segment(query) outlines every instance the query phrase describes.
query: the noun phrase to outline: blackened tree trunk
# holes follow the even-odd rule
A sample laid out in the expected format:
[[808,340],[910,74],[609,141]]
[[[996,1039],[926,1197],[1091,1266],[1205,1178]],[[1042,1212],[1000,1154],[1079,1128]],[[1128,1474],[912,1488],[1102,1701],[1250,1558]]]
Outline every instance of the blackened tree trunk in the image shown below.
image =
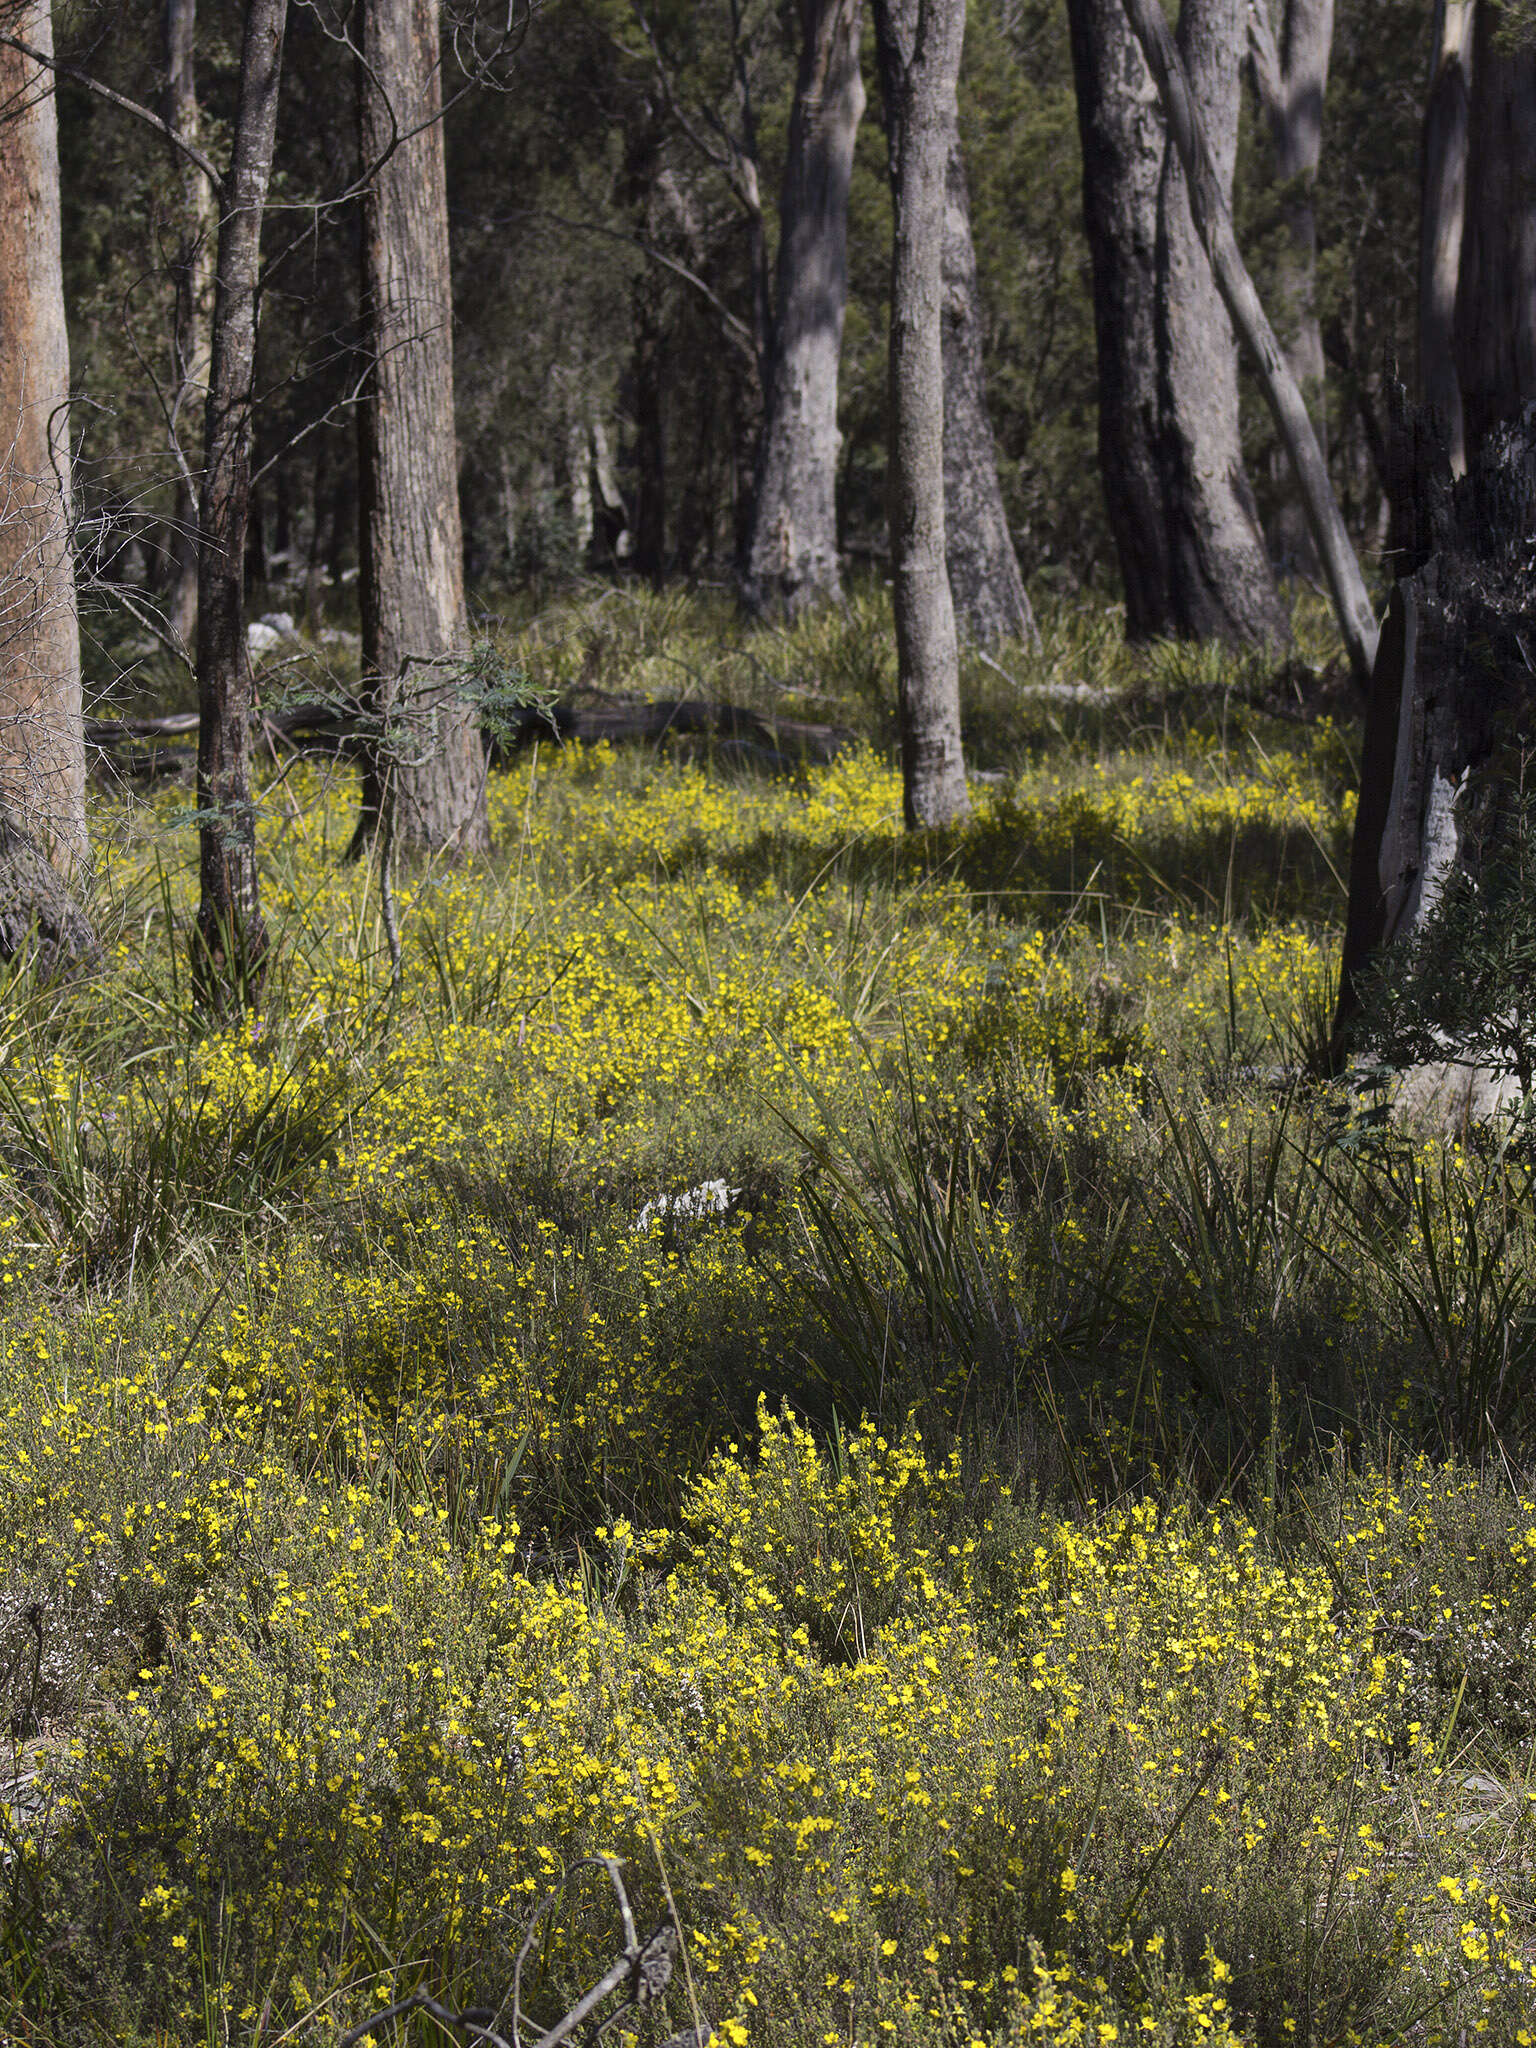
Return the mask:
[[957,127],[950,137],[946,170],[942,271],[943,313],[944,444],[946,559],[953,602],[960,626],[980,643],[1034,638],[1034,622],[1008,525],[998,475],[995,443],[986,401],[982,313],[963,154]]
[[1456,313],[1456,354],[1463,405],[1468,460],[1494,427],[1513,418],[1536,394],[1536,47],[1528,41],[1512,46],[1500,36],[1501,10],[1487,3],[1476,8],[1465,212]]
[[[1100,385],[1100,457],[1106,496],[1125,586],[1129,637],[1216,637],[1235,644],[1286,641],[1289,623],[1277,591],[1241,456],[1235,339],[1190,212],[1183,168],[1167,141],[1156,88],[1118,0],[1068,0],[1084,167],[1084,215],[1092,262]],[[1186,0],[1180,11],[1178,46],[1205,130],[1221,196],[1229,199],[1236,154],[1243,0]]]
[[957,634],[947,566],[944,485],[943,244],[949,152],[956,121],[956,90],[964,32],[965,0],[873,0],[889,134],[894,220],[890,313],[888,487],[906,821],[914,829],[944,825],[964,815],[969,807],[961,742]]
[[1166,144],[1157,93],[1117,0],[1067,0],[1083,166],[1082,203],[1091,261],[1098,376],[1098,452],[1106,508],[1122,576],[1128,638],[1141,641],[1177,632],[1170,549],[1158,455],[1158,208]]
[[362,671],[383,733],[364,774],[363,833],[384,804],[392,806],[395,840],[403,847],[461,855],[488,847],[484,760],[476,709],[462,686],[468,643],[455,436],[451,288],[440,82],[438,0],[364,0],[358,89],[362,164],[380,164],[364,193],[362,302],[370,372],[360,418]]
[[256,863],[250,759],[251,674],[244,630],[243,577],[250,493],[250,458],[261,228],[271,170],[288,0],[248,0],[234,131],[222,200],[204,439],[204,476],[200,507],[198,611],[200,905],[194,961],[196,985],[203,1005],[219,1011],[259,1000],[266,948]]
[[[172,339],[172,374],[168,393],[173,455],[178,470],[169,545],[171,571],[166,623],[189,656],[196,643],[198,557],[196,472],[200,464],[199,415],[206,402],[209,361],[209,315],[213,281],[214,232],[213,193],[205,176],[178,150],[173,158],[181,199],[180,233],[171,268],[175,296]],[[195,78],[196,0],[165,0],[166,84],[164,115],[170,128],[192,144],[199,143],[200,111]]]
[[811,604],[840,597],[835,498],[839,437],[837,422],[838,372],[846,302],[848,201],[856,135],[866,102],[859,59],[863,0],[800,0],[800,56],[781,195],[775,308],[758,472],[745,558],[743,597],[750,609],[794,615]]
[[[1249,26],[1253,76],[1270,138],[1272,178],[1277,191],[1281,233],[1276,262],[1277,319],[1287,362],[1306,402],[1320,448],[1327,449],[1326,364],[1316,301],[1317,236],[1314,189],[1322,142],[1322,118],[1333,39],[1334,0],[1284,0],[1278,35],[1271,20],[1270,0],[1249,0]],[[1304,506],[1293,478],[1286,478],[1273,536],[1281,557],[1310,576],[1319,569]]]
[[[79,638],[71,541],[70,448],[68,430],[69,359],[61,269],[59,164],[53,80],[47,70],[12,48],[0,48],[0,815],[6,827],[0,849],[0,954],[14,950],[5,936],[18,917],[23,932],[32,906],[45,944],[56,938],[68,954],[78,949],[41,896],[47,853],[65,874],[85,861],[88,850],[84,803],[84,745]],[[9,31],[47,57],[53,53],[48,0],[14,0],[0,19]],[[30,848],[21,869],[13,857],[13,845]]]
[[1452,474],[1460,476],[1466,468],[1465,422],[1455,354],[1455,311],[1461,264],[1469,145],[1474,0],[1438,0],[1432,71],[1424,118],[1421,163],[1421,225],[1419,259],[1418,336],[1419,389],[1422,402],[1440,415]]
[[1418,414],[1395,422],[1393,471],[1407,502],[1395,508],[1395,522],[1405,545],[1379,648],[1367,711],[1335,1046],[1349,1051],[1365,970],[1382,951],[1419,933],[1489,814],[1524,771],[1536,715],[1536,690],[1529,655],[1536,638],[1536,573],[1529,540],[1536,527],[1536,425],[1521,419],[1491,430],[1470,457],[1465,475],[1453,482],[1437,415]]

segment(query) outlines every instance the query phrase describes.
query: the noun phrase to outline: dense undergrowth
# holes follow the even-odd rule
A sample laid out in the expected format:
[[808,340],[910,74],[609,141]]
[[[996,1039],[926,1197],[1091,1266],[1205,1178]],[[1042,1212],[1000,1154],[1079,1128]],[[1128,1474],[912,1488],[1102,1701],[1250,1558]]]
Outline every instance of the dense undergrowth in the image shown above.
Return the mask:
[[[1285,671],[1179,649],[1127,656],[1103,615],[1054,618],[1040,650],[968,669],[977,815],[947,839],[905,839],[889,743],[890,632],[876,599],[789,633],[746,632],[702,601],[610,595],[503,629],[536,683],[716,693],[862,735],[834,765],[776,777],[715,760],[537,748],[490,782],[498,851],[488,867],[401,872],[404,989],[393,992],[375,868],[342,865],[356,795],[344,770],[288,763],[262,792],[263,875],[280,944],[265,1013],[236,1032],[195,1031],[184,973],[191,870],[184,796],[101,797],[93,815],[108,963],[87,984],[8,991],[4,1047],[0,1488],[6,1760],[0,2025],[17,2041],[329,2041],[418,1985],[454,2005],[502,2007],[529,1913],[583,1855],[618,1854],[647,1925],[674,1911],[688,1939],[656,2037],[704,2018],[727,2043],[1523,2041],[1534,2032],[1531,1745],[1536,1739],[1536,1505],[1524,1489],[1536,1219],[1518,1148],[1379,1131],[1320,1073],[1352,808],[1350,704],[1329,704],[1322,644]],[[603,1969],[620,1941],[602,1878],[589,1871],[563,1890],[530,1962],[530,2008],[546,2025]]]

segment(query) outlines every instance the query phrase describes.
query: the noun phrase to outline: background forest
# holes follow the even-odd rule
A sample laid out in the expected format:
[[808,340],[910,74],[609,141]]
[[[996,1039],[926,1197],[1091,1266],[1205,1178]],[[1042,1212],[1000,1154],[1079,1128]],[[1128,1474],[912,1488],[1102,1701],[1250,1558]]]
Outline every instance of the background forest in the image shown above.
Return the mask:
[[[750,349],[755,265],[772,263],[796,45],[793,12],[770,6],[562,6],[533,24],[503,89],[469,91],[447,115],[460,483],[469,574],[483,602],[603,564],[619,541],[634,573],[729,583],[742,541],[762,401]],[[1022,569],[1040,589],[1113,595],[1116,571],[1096,465],[1097,381],[1066,6],[976,3],[968,9],[960,101],[1000,479]],[[350,208],[313,209],[356,175],[355,82],[315,15],[298,8],[290,26],[267,253],[292,249],[269,274],[262,320],[252,610],[304,608],[312,566],[339,620],[356,554],[356,223]],[[1400,0],[1337,6],[1316,204],[1332,474],[1348,519],[1368,553],[1387,538],[1382,476],[1386,366],[1414,364],[1420,129],[1430,44],[1423,10]],[[113,580],[154,574],[166,504],[145,495],[166,469],[156,383],[165,384],[172,319],[165,257],[178,232],[180,185],[161,139],[64,80],[59,92],[72,374],[104,412],[84,430],[84,486]],[[841,541],[852,562],[877,567],[884,553],[884,415],[890,204],[872,36],[864,37],[869,113],[860,128],[850,209],[850,295],[839,388]],[[85,8],[60,50],[139,102],[160,103],[162,9],[125,0],[104,17]],[[1244,250],[1263,289],[1284,233],[1264,132],[1249,113],[1234,198]],[[236,89],[241,9],[200,5],[197,85],[215,136]],[[1272,427],[1255,399],[1243,414],[1248,473],[1270,518],[1283,489]],[[742,93],[749,92],[756,212],[741,195]],[[108,614],[91,672],[98,688],[119,684]],[[641,413],[658,408],[659,474],[643,475]]]
[[[1067,0],[553,0],[531,12],[382,0],[0,0],[0,403],[25,421],[46,381],[46,160],[56,112],[67,373],[40,449],[6,454],[0,556],[0,2041],[42,2043],[937,2048],[1536,2040],[1536,1487],[1530,1476],[1536,1336],[1536,810],[1528,780],[1536,525],[1536,281],[1525,278],[1536,68],[1522,9],[1493,12],[1456,5],[1185,0],[1177,29],[1243,255],[1314,420],[1361,604],[1328,572],[1259,386],[1242,377],[1165,137],[1146,7]],[[776,378],[794,354],[786,165],[808,104],[854,110],[828,534],[794,554],[804,493],[768,522]],[[945,497],[957,743],[916,796],[911,536],[932,536]],[[411,129],[400,23],[440,45],[447,233],[431,205],[436,112]],[[958,61],[958,149],[928,155],[928,236],[913,232],[923,76]],[[83,694],[33,719],[27,662],[77,607]],[[31,555],[74,594],[29,612],[13,552],[34,488],[70,518]],[[943,302],[942,403],[914,433],[901,350]],[[37,769],[75,741],[84,811],[49,823]],[[843,26],[841,86],[796,93],[814,22]]]

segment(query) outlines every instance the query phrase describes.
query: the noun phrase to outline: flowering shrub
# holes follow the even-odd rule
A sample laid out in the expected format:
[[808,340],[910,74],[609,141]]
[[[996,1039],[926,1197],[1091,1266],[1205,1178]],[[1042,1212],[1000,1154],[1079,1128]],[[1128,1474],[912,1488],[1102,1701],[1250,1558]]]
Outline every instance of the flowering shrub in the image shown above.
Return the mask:
[[[895,773],[868,748],[790,780],[726,779],[698,765],[547,747],[491,777],[494,860],[399,874],[402,990],[393,1000],[376,871],[344,865],[350,791],[307,764],[272,779],[258,818],[275,962],[263,1016],[204,1036],[188,1025],[183,960],[191,885],[169,803],[98,814],[111,963],[96,983],[14,996],[0,1073],[0,1725],[0,2024],[21,2039],[328,2041],[410,1990],[499,2006],[531,1911],[586,1854],[615,1853],[650,1927],[674,1912],[687,1938],[666,2021],[707,2016],[722,2043],[1423,2042],[1530,2032],[1529,1808],[1509,1759],[1528,1738],[1536,1518],[1523,1493],[1435,1455],[1372,1463],[1373,1430],[1433,1438],[1479,1285],[1517,1289],[1532,1248],[1520,1190],[1474,1154],[1432,1148],[1437,1169],[1497,1196],[1506,1234],[1463,1258],[1441,1333],[1413,1319],[1444,1248],[1433,1233],[1385,1254],[1357,1222],[1400,1166],[1357,1186],[1326,1149],[1330,1104],[1288,1094],[1327,991],[1348,800],[1341,738],[1325,725],[1145,740],[1138,709],[1031,727],[1011,774],[949,838],[904,836]],[[572,1882],[543,1923],[528,1992],[545,2023],[590,1983],[618,1948],[603,1888]],[[883,689],[886,657],[825,629],[827,659]],[[1339,1461],[1316,1473],[1317,1435],[1338,1430]]]

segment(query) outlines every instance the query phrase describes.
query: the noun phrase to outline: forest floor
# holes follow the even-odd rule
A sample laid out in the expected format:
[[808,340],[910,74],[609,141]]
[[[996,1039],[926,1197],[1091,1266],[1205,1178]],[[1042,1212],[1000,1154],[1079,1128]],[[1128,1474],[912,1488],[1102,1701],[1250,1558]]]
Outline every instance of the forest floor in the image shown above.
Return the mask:
[[[615,2025],[650,2042],[707,2021],[729,2045],[1530,2041],[1536,2034],[1536,1509],[1520,1458],[1536,1323],[1532,1170],[1507,1146],[1380,1129],[1323,1066],[1340,937],[1359,728],[1324,629],[1308,612],[1288,668],[1184,648],[1127,654],[1104,607],[1052,608],[1041,647],[966,666],[975,816],[928,840],[902,834],[888,615],[878,594],[790,631],[744,630],[711,598],[577,595],[503,625],[501,647],[539,686],[726,698],[858,735],[833,763],[777,776],[681,750],[528,749],[490,777],[491,862],[400,870],[401,986],[393,988],[377,864],[343,865],[357,794],[345,765],[287,761],[263,785],[258,828],[276,955],[264,1013],[234,1030],[200,1033],[189,1014],[185,939],[196,872],[185,790],[95,801],[101,972],[69,987],[8,989],[0,1080],[0,2037],[21,2042],[331,2042],[417,1989],[515,2039],[510,1994],[523,1935],[552,1891],[522,1972],[525,2044],[599,1978],[625,1942],[601,1854],[621,1858],[640,1936],[672,1920],[685,1938],[663,2009]],[[420,2012],[374,2042],[456,2038]]]

